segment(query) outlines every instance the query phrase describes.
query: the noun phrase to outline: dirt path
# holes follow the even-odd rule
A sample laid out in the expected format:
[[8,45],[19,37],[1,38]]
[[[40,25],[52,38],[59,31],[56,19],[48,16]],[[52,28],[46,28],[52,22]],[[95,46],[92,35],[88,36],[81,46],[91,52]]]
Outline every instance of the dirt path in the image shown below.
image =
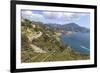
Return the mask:
[[43,50],[39,47],[35,46],[34,44],[30,44],[30,45],[34,50],[34,52],[41,53],[47,53],[47,52]]
[[32,44],[32,40],[35,39],[37,39],[42,36],[43,33],[40,31],[38,32],[37,32],[34,34],[30,33],[32,34],[28,35],[28,38],[31,44],[30,45],[34,50],[34,52],[41,53],[45,53],[47,52],[41,49],[42,48],[35,46],[37,45]]
[[40,35],[41,37],[43,33],[39,31],[40,32],[35,33],[37,34],[32,34],[28,35],[28,38],[30,42],[34,39],[36,39],[40,37]]

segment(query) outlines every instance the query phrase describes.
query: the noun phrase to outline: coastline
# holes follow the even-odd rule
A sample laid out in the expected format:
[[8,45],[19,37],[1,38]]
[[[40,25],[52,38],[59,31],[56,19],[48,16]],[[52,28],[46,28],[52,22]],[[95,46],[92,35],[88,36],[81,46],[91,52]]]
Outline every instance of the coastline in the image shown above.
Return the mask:
[[[59,37],[60,42],[61,42],[64,44],[70,46],[73,50],[74,48],[74,50],[77,54],[88,55],[89,57],[90,52],[89,54],[90,48],[89,50],[87,46],[86,48],[84,44],[83,43],[84,46],[80,46],[80,43],[78,48],[81,48],[77,50],[77,48],[75,47],[71,47],[70,43],[69,45],[68,42],[64,42],[66,43],[63,42],[61,37],[59,36],[65,35],[67,37],[68,35],[68,39],[70,39],[69,36],[74,34],[78,32],[76,32],[68,31],[66,34],[60,33],[60,35],[56,35],[57,37],[58,39]],[[82,51],[77,51],[81,49],[82,49]],[[77,44],[77,43],[78,42],[74,43]],[[63,40],[65,41],[65,39]],[[82,52],[83,50],[84,52]],[[74,40],[74,39],[73,38],[73,40]],[[79,40],[79,39],[78,38],[78,40]],[[73,42],[72,41],[72,43],[73,43]],[[75,48],[76,48],[76,49],[75,50]],[[87,52],[87,51],[88,51],[89,52]],[[85,51],[86,51],[86,52],[85,52]]]

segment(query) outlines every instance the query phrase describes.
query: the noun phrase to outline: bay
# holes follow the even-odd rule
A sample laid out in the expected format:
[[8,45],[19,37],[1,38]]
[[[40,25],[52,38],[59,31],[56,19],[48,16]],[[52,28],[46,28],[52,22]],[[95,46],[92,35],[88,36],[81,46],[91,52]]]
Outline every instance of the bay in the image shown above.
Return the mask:
[[62,42],[63,43],[68,45],[72,48],[77,52],[83,54],[88,54],[89,56],[90,52],[90,33],[89,32],[85,33],[80,32],[76,32],[68,35],[64,34],[63,33],[60,37],[60,38]]

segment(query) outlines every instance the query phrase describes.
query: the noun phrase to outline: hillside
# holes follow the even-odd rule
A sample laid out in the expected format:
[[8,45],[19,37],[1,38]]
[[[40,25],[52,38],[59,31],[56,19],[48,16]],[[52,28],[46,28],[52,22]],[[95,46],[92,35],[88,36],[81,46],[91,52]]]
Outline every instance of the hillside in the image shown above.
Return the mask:
[[22,19],[21,24],[21,61],[26,63],[27,62],[39,62],[54,61],[59,61],[74,60],[84,60],[89,59],[89,56],[87,55],[76,53],[73,48],[72,48],[68,45],[63,44],[60,40],[59,35],[58,37],[56,33],[55,33],[56,31],[51,28],[47,25],[44,24],[40,22],[32,22],[26,19]]
[[64,25],[60,24],[47,24],[47,25],[56,31],[59,31],[57,30],[65,32],[70,31],[74,32],[72,31],[77,32],[89,32],[90,30],[89,29],[78,25],[79,24],[73,23],[70,23],[66,24],[62,24]]

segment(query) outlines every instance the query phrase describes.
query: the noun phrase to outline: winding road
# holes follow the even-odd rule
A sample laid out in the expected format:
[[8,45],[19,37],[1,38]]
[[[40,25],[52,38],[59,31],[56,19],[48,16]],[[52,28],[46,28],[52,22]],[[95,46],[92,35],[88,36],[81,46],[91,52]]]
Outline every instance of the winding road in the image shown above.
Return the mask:
[[39,31],[40,32],[35,33],[37,34],[32,34],[28,35],[28,38],[31,43],[33,39],[36,39],[40,37],[40,35],[41,37],[43,33]]
[[41,53],[45,53],[47,52],[41,49],[42,48],[35,46],[37,45],[32,44],[32,40],[35,39],[37,39],[42,36],[43,33],[41,31],[37,32],[35,34],[31,33],[30,34],[29,36],[28,34],[28,38],[31,44],[29,45],[33,48],[31,49],[34,49],[34,52]]

